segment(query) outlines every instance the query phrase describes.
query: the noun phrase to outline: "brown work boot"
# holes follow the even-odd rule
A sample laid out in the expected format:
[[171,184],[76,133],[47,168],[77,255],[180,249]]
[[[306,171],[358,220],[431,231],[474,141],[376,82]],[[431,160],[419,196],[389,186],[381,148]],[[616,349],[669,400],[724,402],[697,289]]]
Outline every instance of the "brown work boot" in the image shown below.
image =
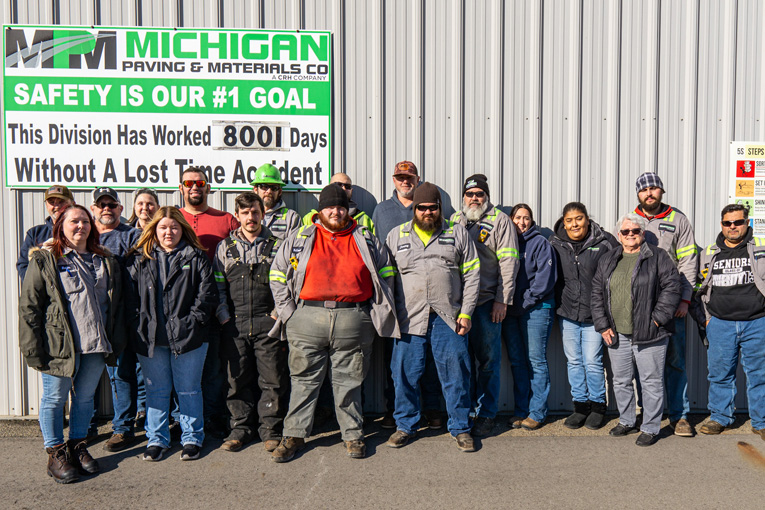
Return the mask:
[[542,426],[542,422],[538,422],[529,417],[527,417],[520,423],[521,427],[526,430],[535,430],[541,427]]
[[273,452],[278,447],[280,443],[280,439],[268,439],[263,442],[265,451],[269,452]]
[[759,435],[764,441],[765,439],[765,428],[761,429],[758,429],[752,428],[752,432],[755,434]]
[[127,448],[132,445],[135,441],[135,436],[119,433],[115,433],[108,439],[104,445],[103,450],[111,452],[118,452],[123,450]]
[[303,438],[293,437],[284,437],[277,448],[273,451],[271,456],[273,461],[279,463],[287,462],[293,459],[298,450],[299,450],[305,445],[305,441]]
[[513,415],[508,421],[508,426],[512,429],[516,429],[521,428],[521,423],[523,422],[524,418],[517,416]]
[[87,450],[87,439],[70,439],[67,444],[69,455],[69,462],[79,470],[80,474],[84,475],[89,474],[91,475],[100,472],[100,467],[98,463]]
[[393,416],[393,411],[387,411],[380,423],[381,428],[388,429],[396,429],[396,422]]
[[718,435],[722,433],[726,428],[726,427],[719,423],[713,420],[711,420],[702,425],[699,430],[702,433],[708,435]]
[[670,424],[670,425],[674,430],[674,435],[685,437],[692,437],[695,435],[695,431],[693,427],[687,419],[683,418],[679,420]]
[[429,428],[434,430],[439,429],[443,427],[443,418],[441,413],[439,410],[432,409],[426,410],[423,413]]
[[459,450],[465,452],[474,452],[475,448],[473,439],[470,433],[465,432],[454,436]]
[[233,452],[238,452],[244,446],[244,442],[240,440],[236,439],[231,439],[224,441],[220,448],[223,450]]
[[58,483],[71,483],[79,480],[78,468],[69,463],[67,453],[67,444],[62,444],[57,446],[46,448],[46,451],[49,455],[47,467],[47,473]]
[[389,447],[395,448],[399,448],[405,446],[414,436],[400,430],[396,430],[389,438],[386,444]]
[[358,440],[344,441],[346,449],[347,455],[352,458],[360,459],[365,457],[366,453],[366,447],[363,439],[356,439]]

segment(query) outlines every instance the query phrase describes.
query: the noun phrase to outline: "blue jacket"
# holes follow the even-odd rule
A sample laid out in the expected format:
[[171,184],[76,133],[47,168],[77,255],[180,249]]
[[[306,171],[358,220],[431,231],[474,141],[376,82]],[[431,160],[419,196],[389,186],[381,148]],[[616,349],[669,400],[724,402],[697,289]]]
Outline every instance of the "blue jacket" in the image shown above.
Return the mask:
[[126,257],[129,249],[136,245],[141,235],[142,231],[121,222],[115,229],[100,235],[99,240],[100,244],[109,250],[115,257],[124,270]]
[[379,203],[373,212],[372,221],[375,227],[374,233],[382,243],[385,243],[389,232],[400,225],[408,222],[413,219],[413,208],[411,203],[407,208],[401,203],[398,197],[397,191],[394,189],[392,197]]
[[51,237],[53,222],[52,218],[48,216],[43,224],[32,227],[27,232],[21,247],[19,257],[16,265],[19,276],[23,282],[28,266],[28,258],[29,252],[32,247],[39,247],[44,242]]
[[557,275],[557,265],[555,252],[550,243],[545,239],[537,225],[533,224],[527,231],[518,236],[520,259],[520,266],[517,277],[513,303],[508,308],[508,314],[515,316],[523,315],[541,302],[554,299],[554,292]]

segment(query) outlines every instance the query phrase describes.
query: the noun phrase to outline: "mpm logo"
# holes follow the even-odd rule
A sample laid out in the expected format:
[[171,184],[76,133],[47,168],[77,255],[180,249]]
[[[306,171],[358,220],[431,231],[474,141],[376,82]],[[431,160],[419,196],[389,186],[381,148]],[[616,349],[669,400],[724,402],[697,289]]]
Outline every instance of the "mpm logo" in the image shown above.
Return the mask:
[[85,30],[45,29],[35,30],[30,46],[26,37],[32,31],[21,29],[6,29],[5,33],[6,41],[6,54],[5,67],[14,68],[34,68],[81,69],[83,57],[87,69],[99,69],[103,57],[103,69],[117,69],[116,31],[99,31],[94,33]]

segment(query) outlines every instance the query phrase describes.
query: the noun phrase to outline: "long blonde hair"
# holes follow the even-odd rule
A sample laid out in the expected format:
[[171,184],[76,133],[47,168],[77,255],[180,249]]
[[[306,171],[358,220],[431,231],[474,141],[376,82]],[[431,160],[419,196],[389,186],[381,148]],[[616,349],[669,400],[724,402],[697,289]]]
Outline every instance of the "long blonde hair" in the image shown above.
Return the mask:
[[152,253],[157,244],[157,239],[156,232],[158,223],[165,218],[169,218],[176,221],[180,226],[182,230],[182,235],[181,239],[186,241],[190,245],[204,252],[206,251],[196,234],[179,209],[173,206],[164,206],[159,208],[152,219],[145,227],[136,245],[132,248],[131,252],[141,252],[144,258],[153,259]]

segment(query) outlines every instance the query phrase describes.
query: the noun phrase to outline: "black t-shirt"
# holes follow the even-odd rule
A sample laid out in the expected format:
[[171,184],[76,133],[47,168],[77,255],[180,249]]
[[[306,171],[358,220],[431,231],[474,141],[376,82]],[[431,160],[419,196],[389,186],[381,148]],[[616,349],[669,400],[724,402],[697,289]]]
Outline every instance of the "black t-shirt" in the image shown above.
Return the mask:
[[713,265],[710,269],[711,275],[711,293],[708,307],[710,314],[722,320],[737,321],[745,321],[757,319],[765,316],[765,298],[756,287],[747,245],[752,236],[751,228],[746,237],[736,248],[729,248],[725,243],[721,233],[718,237],[717,244],[721,251],[716,257]]

